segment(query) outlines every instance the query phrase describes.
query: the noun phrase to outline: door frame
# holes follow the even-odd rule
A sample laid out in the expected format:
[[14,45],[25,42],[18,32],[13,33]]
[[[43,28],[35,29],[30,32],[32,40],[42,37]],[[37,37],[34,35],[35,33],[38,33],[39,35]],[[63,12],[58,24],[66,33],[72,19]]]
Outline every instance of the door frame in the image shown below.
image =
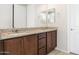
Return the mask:
[[71,51],[71,32],[70,34],[71,28],[70,23],[71,15],[70,14],[71,10],[70,9],[71,5],[68,4],[66,10],[67,8],[67,52],[70,53]]
[[71,46],[72,42],[72,40],[71,33],[72,35],[71,31],[73,26],[69,23],[71,23],[71,7],[74,5],[72,4],[69,5],[68,3],[66,10],[67,8],[67,49],[68,53],[73,53],[71,51],[72,47],[71,49],[72,44]]

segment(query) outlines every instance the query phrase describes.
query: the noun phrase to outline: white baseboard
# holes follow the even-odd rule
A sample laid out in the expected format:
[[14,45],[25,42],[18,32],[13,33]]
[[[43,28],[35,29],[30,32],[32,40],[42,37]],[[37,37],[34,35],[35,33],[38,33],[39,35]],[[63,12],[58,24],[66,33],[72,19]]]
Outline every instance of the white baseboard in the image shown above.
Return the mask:
[[71,53],[69,51],[65,51],[65,50],[59,48],[55,48],[55,49],[66,53]]

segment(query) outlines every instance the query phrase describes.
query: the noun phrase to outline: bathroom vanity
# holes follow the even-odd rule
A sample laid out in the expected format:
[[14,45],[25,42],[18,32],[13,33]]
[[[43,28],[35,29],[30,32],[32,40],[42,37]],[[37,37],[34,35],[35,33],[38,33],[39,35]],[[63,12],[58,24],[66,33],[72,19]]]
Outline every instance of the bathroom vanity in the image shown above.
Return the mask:
[[34,29],[27,32],[28,31],[25,31],[21,33],[16,33],[10,34],[2,35],[0,42],[0,54],[3,55],[45,55],[49,53],[56,48],[57,44],[57,29],[55,28],[50,28],[46,29],[38,29],[34,30]]

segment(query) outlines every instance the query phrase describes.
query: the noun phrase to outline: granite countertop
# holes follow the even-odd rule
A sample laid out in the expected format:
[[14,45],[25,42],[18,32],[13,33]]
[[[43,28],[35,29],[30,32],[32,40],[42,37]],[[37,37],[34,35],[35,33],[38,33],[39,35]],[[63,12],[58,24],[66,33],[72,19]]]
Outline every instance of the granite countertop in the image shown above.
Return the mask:
[[0,35],[0,40],[2,40],[12,38],[23,36],[31,35],[34,34],[46,32],[51,31],[57,30],[57,27],[49,27],[45,28],[30,28],[26,29],[22,30],[24,29],[18,30],[18,32],[10,32],[12,31],[2,32]]

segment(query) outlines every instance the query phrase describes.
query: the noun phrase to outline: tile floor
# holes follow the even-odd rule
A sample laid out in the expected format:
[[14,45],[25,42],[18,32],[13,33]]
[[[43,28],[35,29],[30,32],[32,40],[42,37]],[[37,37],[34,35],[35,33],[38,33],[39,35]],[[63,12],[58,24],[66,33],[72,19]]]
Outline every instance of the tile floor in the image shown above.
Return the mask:
[[51,52],[47,55],[72,55],[74,54],[70,54],[62,52],[58,50],[55,50]]

